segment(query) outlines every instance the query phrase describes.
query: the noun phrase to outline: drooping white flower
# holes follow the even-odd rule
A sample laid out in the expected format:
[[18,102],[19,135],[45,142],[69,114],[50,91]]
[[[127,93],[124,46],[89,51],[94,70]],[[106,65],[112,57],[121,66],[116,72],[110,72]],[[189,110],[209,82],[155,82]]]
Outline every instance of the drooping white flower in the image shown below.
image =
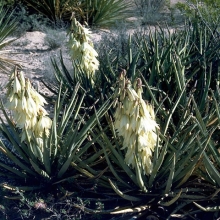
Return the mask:
[[30,92],[33,100],[35,101],[36,105],[37,105],[43,106],[44,104],[48,104],[47,103],[44,97],[37,92],[37,91],[32,88],[31,88]]
[[37,138],[38,137],[43,137],[43,132],[45,131],[46,136],[50,135],[49,134],[49,129],[51,128],[52,122],[50,118],[46,116],[40,116],[39,120],[38,120],[36,125],[35,128],[34,132]]
[[37,107],[38,107],[36,103],[31,96],[28,96],[26,100],[28,108],[27,109],[27,114],[30,116],[28,117],[35,118],[37,115]]
[[26,98],[24,95],[22,95],[21,100],[21,107],[23,111],[27,113],[27,107],[28,109]]
[[9,99],[9,101],[5,104],[6,108],[8,108],[10,110],[15,110],[18,106],[19,98],[17,93],[16,93],[12,94],[12,95]]
[[22,88],[26,87],[25,86],[25,80],[24,73],[21,71],[19,71],[18,76],[17,76],[20,82]]
[[29,118],[27,118],[27,116],[23,111],[23,114],[22,114],[18,112],[17,113],[15,117],[13,117],[17,120],[15,120],[16,124],[17,127],[21,129],[24,129],[25,125],[26,125],[27,121]]

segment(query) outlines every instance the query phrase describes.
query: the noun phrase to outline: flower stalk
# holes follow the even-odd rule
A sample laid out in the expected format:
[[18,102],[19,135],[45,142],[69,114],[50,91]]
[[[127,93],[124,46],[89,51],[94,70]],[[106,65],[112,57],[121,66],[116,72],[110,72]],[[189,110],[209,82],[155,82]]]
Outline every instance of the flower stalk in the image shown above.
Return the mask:
[[134,84],[134,89],[132,86],[130,81],[126,78],[126,72],[122,71],[119,78],[119,90],[120,102],[119,102],[114,116],[115,120],[115,127],[118,133],[118,135],[123,137],[123,147],[120,149],[122,150],[126,149],[125,160],[126,164],[131,165],[132,168],[135,168],[135,154],[138,161],[138,165],[141,169],[141,173],[149,175],[152,171],[152,162],[151,160],[157,140],[157,136],[156,131],[159,127],[155,120],[155,116],[154,111],[152,106],[144,101],[142,97],[142,84],[141,79],[137,79]]
[[7,85],[7,101],[5,105],[11,111],[14,122],[17,127],[22,130],[21,136],[21,140],[24,141],[28,139],[30,142],[33,138],[38,139],[42,139],[44,131],[47,137],[49,135],[49,131],[52,124],[51,119],[46,115],[48,115],[47,111],[43,108],[44,104],[48,104],[47,103],[43,96],[40,95],[32,86],[29,79],[24,77],[23,72],[18,70],[16,66],[15,70],[10,77],[9,81]]
[[69,34],[69,40],[68,44],[69,44],[71,58],[73,59],[79,68],[83,70],[88,76],[89,78],[94,76],[96,70],[98,70],[99,66],[99,62],[96,57],[98,57],[98,54],[94,48],[91,39],[91,33],[88,29],[84,27],[74,18],[73,17]]

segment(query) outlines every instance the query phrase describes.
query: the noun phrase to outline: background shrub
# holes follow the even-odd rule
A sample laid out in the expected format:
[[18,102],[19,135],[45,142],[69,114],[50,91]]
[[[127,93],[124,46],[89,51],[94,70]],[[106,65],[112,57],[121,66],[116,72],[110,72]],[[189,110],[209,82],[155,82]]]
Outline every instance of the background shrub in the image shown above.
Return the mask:
[[158,22],[165,21],[163,20],[170,21],[168,20],[170,16],[169,17],[170,10],[169,12],[170,1],[168,0],[134,0],[136,6],[140,16],[142,17],[142,21],[145,25],[145,23],[151,24],[155,24]]
[[56,1],[48,0],[39,1],[31,0],[23,0],[22,3],[27,7],[30,14],[34,13],[39,12],[58,25],[64,21],[69,22],[72,15],[76,17],[79,22],[83,23],[87,22],[89,25],[104,26],[108,26],[114,24],[118,20],[126,18],[128,14],[128,10],[130,5],[131,4],[124,0],[109,0],[111,1],[103,0],[96,0],[92,1],[88,0],[79,1],[73,0],[54,0]]
[[195,0],[187,0],[185,3],[181,2],[177,3],[176,6],[182,13],[186,17],[193,19],[195,15],[196,14],[202,18],[207,22],[209,23],[209,25],[214,22],[215,24],[219,22],[220,16],[220,2],[217,0],[199,0],[201,1]]

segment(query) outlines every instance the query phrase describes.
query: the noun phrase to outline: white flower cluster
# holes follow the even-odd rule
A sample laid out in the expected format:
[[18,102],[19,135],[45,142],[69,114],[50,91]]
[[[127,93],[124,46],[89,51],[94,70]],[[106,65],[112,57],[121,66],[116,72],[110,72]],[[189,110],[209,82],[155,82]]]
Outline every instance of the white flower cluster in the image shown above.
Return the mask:
[[[22,133],[21,140],[24,141],[27,137],[29,141],[35,136],[36,141],[42,144],[40,140],[43,136],[44,129],[47,136],[49,135],[49,130],[51,127],[52,123],[51,119],[47,116],[48,114],[46,110],[42,106],[47,103],[45,99],[31,86],[29,79],[25,79],[24,75],[22,71],[17,71],[17,67],[11,76],[8,84],[7,85],[7,95],[8,99],[5,107],[12,111],[13,120],[18,128],[22,129]],[[26,128],[26,133],[25,131]],[[27,131],[27,136],[26,134]]]
[[72,58],[86,74],[90,75],[91,74],[93,75],[95,72],[99,67],[99,62],[96,57],[98,56],[98,54],[93,47],[93,45],[90,38],[90,32],[87,28],[83,27],[75,18],[72,21],[72,26],[69,35],[69,44],[71,56]]
[[142,84],[140,79],[137,79],[135,86],[136,90],[132,88],[130,81],[125,78],[125,74],[122,74],[119,79],[120,97],[120,102],[119,102],[114,116],[115,120],[115,127],[118,132],[119,136],[123,136],[123,145],[122,149],[127,149],[125,160],[126,164],[131,165],[133,169],[135,166],[135,154],[137,158],[139,163],[138,165],[141,169],[142,173],[146,174],[150,174],[152,171],[152,163],[151,158],[156,144],[157,138],[156,129],[159,128],[155,120],[155,115],[152,106],[146,103],[142,98]]

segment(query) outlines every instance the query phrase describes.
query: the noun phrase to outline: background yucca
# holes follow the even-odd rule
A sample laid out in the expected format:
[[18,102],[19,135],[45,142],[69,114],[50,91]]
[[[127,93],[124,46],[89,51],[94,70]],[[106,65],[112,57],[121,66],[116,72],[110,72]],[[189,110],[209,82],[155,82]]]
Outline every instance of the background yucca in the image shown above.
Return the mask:
[[2,5],[1,7],[0,5],[0,70],[3,71],[9,71],[11,66],[11,68],[12,68],[16,61],[11,60],[13,59],[8,58],[9,53],[11,53],[12,52],[5,49],[4,48],[16,39],[15,37],[11,37],[12,33],[14,32],[17,27],[17,23],[16,19],[11,16],[13,16],[13,12],[11,12],[6,8]]
[[93,0],[95,1],[86,0],[81,1],[75,0],[45,0],[41,1],[25,0],[24,3],[25,5],[30,6],[35,10],[41,13],[58,24],[62,21],[68,21],[69,23],[72,13],[82,24],[86,23],[90,25],[101,26],[107,26],[114,25],[116,21],[119,21],[120,19],[124,19],[128,16],[130,4],[129,2],[122,0],[112,0],[108,1],[104,0]]

